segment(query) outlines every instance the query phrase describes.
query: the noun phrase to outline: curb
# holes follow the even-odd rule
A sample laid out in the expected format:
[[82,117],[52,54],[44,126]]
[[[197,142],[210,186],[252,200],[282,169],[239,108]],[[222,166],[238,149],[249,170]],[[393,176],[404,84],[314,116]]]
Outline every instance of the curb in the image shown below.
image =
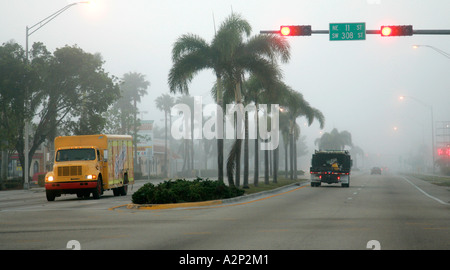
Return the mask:
[[129,204],[125,205],[127,209],[146,210],[152,210],[167,209],[178,208],[187,207],[208,206],[212,206],[221,204],[224,202],[221,200],[215,200],[211,201],[195,202],[186,203],[182,203],[160,204]]
[[237,197],[219,200],[206,201],[198,202],[180,203],[160,204],[134,204],[132,203],[110,208],[110,210],[114,210],[121,207],[125,207],[131,210],[159,210],[164,209],[185,208],[194,207],[211,206],[215,206],[227,203],[239,202],[240,201],[253,199],[257,197],[265,196],[280,192],[286,189],[290,189],[295,186],[299,186],[302,187],[310,184],[309,181],[302,183],[298,182],[271,190],[255,193],[249,195],[245,195]]

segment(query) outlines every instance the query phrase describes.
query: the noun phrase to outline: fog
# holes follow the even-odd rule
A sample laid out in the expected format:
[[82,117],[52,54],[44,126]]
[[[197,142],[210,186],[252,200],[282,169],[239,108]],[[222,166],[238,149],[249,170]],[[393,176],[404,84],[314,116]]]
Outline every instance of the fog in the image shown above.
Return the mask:
[[[291,49],[291,60],[282,66],[285,83],[303,94],[305,99],[325,115],[325,128],[321,130],[317,121],[308,127],[303,119],[297,119],[311,153],[316,147],[313,142],[324,132],[329,132],[334,128],[351,132],[354,145],[363,149],[365,153],[364,166],[374,166],[402,167],[401,162],[421,149],[429,152],[427,162],[431,162],[432,134],[431,107],[436,127],[443,121],[450,121],[450,60],[429,47],[413,49],[413,45],[429,45],[450,53],[450,35],[416,35],[409,37],[384,37],[368,34],[364,41],[330,41],[328,34],[314,34],[308,37],[289,37]],[[181,34],[194,33],[209,41],[214,37],[214,30],[232,12],[241,14],[252,26],[254,36],[261,30],[277,30],[283,24],[312,25],[312,30],[328,30],[330,23],[365,22],[367,30],[377,30],[382,25],[394,25],[411,24],[416,29],[450,29],[450,0],[318,0],[290,1],[256,0],[237,1],[227,0],[178,0],[160,1],[138,0],[97,0],[90,4],[80,4],[73,6],[30,37],[30,43],[41,41],[52,51],[63,46],[76,44],[86,52],[99,53],[103,56],[106,71],[119,78],[127,72],[137,72],[145,75],[151,86],[139,106],[143,119],[153,119],[156,125],[162,126],[164,114],[156,109],[154,100],[163,93],[168,93],[167,75],[172,64],[171,57],[172,45]],[[1,0],[0,5],[0,42],[15,41],[25,47],[25,29],[74,1],[62,0]],[[210,70],[196,76],[189,88],[192,96],[203,96],[203,103],[214,103],[209,93],[216,78]],[[398,98],[403,95],[407,97],[402,100]]]

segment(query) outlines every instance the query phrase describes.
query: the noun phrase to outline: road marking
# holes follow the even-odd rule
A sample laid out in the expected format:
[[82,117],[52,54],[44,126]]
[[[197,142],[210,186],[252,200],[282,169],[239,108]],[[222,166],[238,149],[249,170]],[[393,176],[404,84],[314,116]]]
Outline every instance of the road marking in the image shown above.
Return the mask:
[[266,233],[279,232],[288,232],[291,230],[287,229],[264,229],[256,231],[259,232]]
[[210,232],[187,232],[182,234],[186,235],[208,235],[212,233]]
[[417,186],[405,177],[403,176],[402,178],[412,185],[421,192],[428,197],[444,205],[450,205],[450,204],[439,199],[427,193],[423,190]]

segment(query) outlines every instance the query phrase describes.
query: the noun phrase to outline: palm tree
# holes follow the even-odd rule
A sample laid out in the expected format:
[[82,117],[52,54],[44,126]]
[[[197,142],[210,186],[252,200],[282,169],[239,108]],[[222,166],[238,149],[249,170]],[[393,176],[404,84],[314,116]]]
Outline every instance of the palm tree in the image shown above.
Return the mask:
[[[137,165],[137,144],[138,140],[137,135],[137,130],[139,125],[137,117],[138,110],[137,107],[137,102],[140,102],[142,96],[147,95],[147,90],[150,85],[150,83],[145,79],[145,75],[138,73],[130,72],[123,75],[122,82],[120,89],[123,95],[123,100],[126,102],[132,101],[134,109],[133,130],[133,142],[135,151],[134,152],[134,160]],[[126,115],[122,113],[122,119]]]
[[285,178],[288,178],[288,153],[290,128],[289,125],[289,119],[286,110],[286,108],[282,107],[280,109],[280,130],[283,141],[284,150],[285,154],[285,170],[284,168],[285,174]]
[[[242,104],[242,84],[245,72],[257,77],[264,85],[270,85],[279,80],[281,76],[281,72],[275,61],[287,62],[290,58],[289,45],[285,39],[275,35],[257,35],[249,39],[245,43],[242,39],[234,44],[236,47],[230,51],[235,51],[229,60],[226,69],[227,76],[232,80],[235,87],[235,102],[238,106]],[[235,162],[239,165],[241,146],[242,141],[237,138],[230,153],[227,164],[227,177],[232,178]],[[239,166],[236,171],[239,173]]]
[[[194,112],[194,102],[195,102],[193,97],[189,95],[183,95],[179,97],[176,99],[177,104],[184,104],[188,106],[190,108],[191,114],[190,116],[185,115],[184,117],[190,117],[191,138],[189,141],[186,137],[184,140],[184,144],[185,148],[184,152],[185,156],[183,166],[183,171],[187,170],[192,171],[194,168],[194,135],[193,137],[194,131],[194,119],[195,121],[193,110]],[[187,164],[187,169],[186,167]]]
[[315,140],[315,144],[318,144],[320,150],[342,150],[347,146],[353,146],[351,134],[347,131],[345,131],[339,132],[335,127],[330,133],[326,132],[319,138]]
[[[255,115],[256,129],[258,132],[259,124],[259,116],[258,118],[259,106],[260,96],[264,90],[264,86],[262,85],[261,81],[254,76],[250,76],[250,77],[245,83],[245,99],[247,103],[253,102],[255,105]],[[258,136],[256,136],[254,144],[254,183],[253,181],[254,186],[258,186],[259,182],[259,140]],[[244,188],[247,181],[245,175],[245,166],[244,169]],[[245,126],[247,132],[248,128],[247,122]],[[247,139],[247,133],[245,138]]]
[[162,94],[162,95],[156,98],[155,103],[157,107],[159,110],[164,111],[165,115],[165,147],[164,168],[164,173],[165,177],[168,177],[168,165],[169,167],[168,160],[167,138],[168,128],[167,121],[168,115],[169,115],[174,104],[174,98],[167,94]]
[[[200,37],[193,34],[182,35],[175,43],[172,50],[172,55],[173,65],[170,71],[168,80],[171,92],[189,93],[188,85],[198,72],[208,69],[212,69],[216,76],[217,96],[216,100],[218,105],[217,111],[223,109],[222,90],[222,78],[224,74],[225,64],[226,60],[232,52],[229,50],[235,38],[240,36],[242,32],[249,35],[250,31],[250,25],[238,15],[231,14],[220,26],[218,31],[210,44]],[[221,124],[216,127],[219,135],[217,139],[218,157],[218,180],[223,182],[223,128]],[[224,120],[218,118],[221,113],[217,112],[218,122]]]
[[306,117],[309,125],[311,125],[316,118],[319,121],[320,127],[323,128],[325,119],[322,113],[318,109],[311,107],[309,103],[305,101],[302,94],[298,92],[287,86],[286,86],[289,94],[285,96],[284,102],[283,104],[286,108],[289,119],[289,127],[290,161],[290,178],[292,179],[297,178],[296,173],[296,166],[295,141],[296,143],[295,134],[295,122],[297,118],[302,116]]

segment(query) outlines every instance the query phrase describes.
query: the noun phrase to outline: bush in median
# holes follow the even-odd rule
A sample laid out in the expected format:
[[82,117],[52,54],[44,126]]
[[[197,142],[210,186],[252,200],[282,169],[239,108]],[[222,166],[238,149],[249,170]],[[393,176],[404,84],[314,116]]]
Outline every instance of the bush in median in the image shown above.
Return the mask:
[[244,190],[239,189],[235,187],[228,187],[222,182],[199,178],[191,181],[183,179],[178,179],[174,181],[170,180],[159,184],[156,186],[151,183],[147,183],[135,192],[132,196],[132,202],[136,204],[156,204],[171,203],[192,202],[214,200],[236,197],[244,194]]

